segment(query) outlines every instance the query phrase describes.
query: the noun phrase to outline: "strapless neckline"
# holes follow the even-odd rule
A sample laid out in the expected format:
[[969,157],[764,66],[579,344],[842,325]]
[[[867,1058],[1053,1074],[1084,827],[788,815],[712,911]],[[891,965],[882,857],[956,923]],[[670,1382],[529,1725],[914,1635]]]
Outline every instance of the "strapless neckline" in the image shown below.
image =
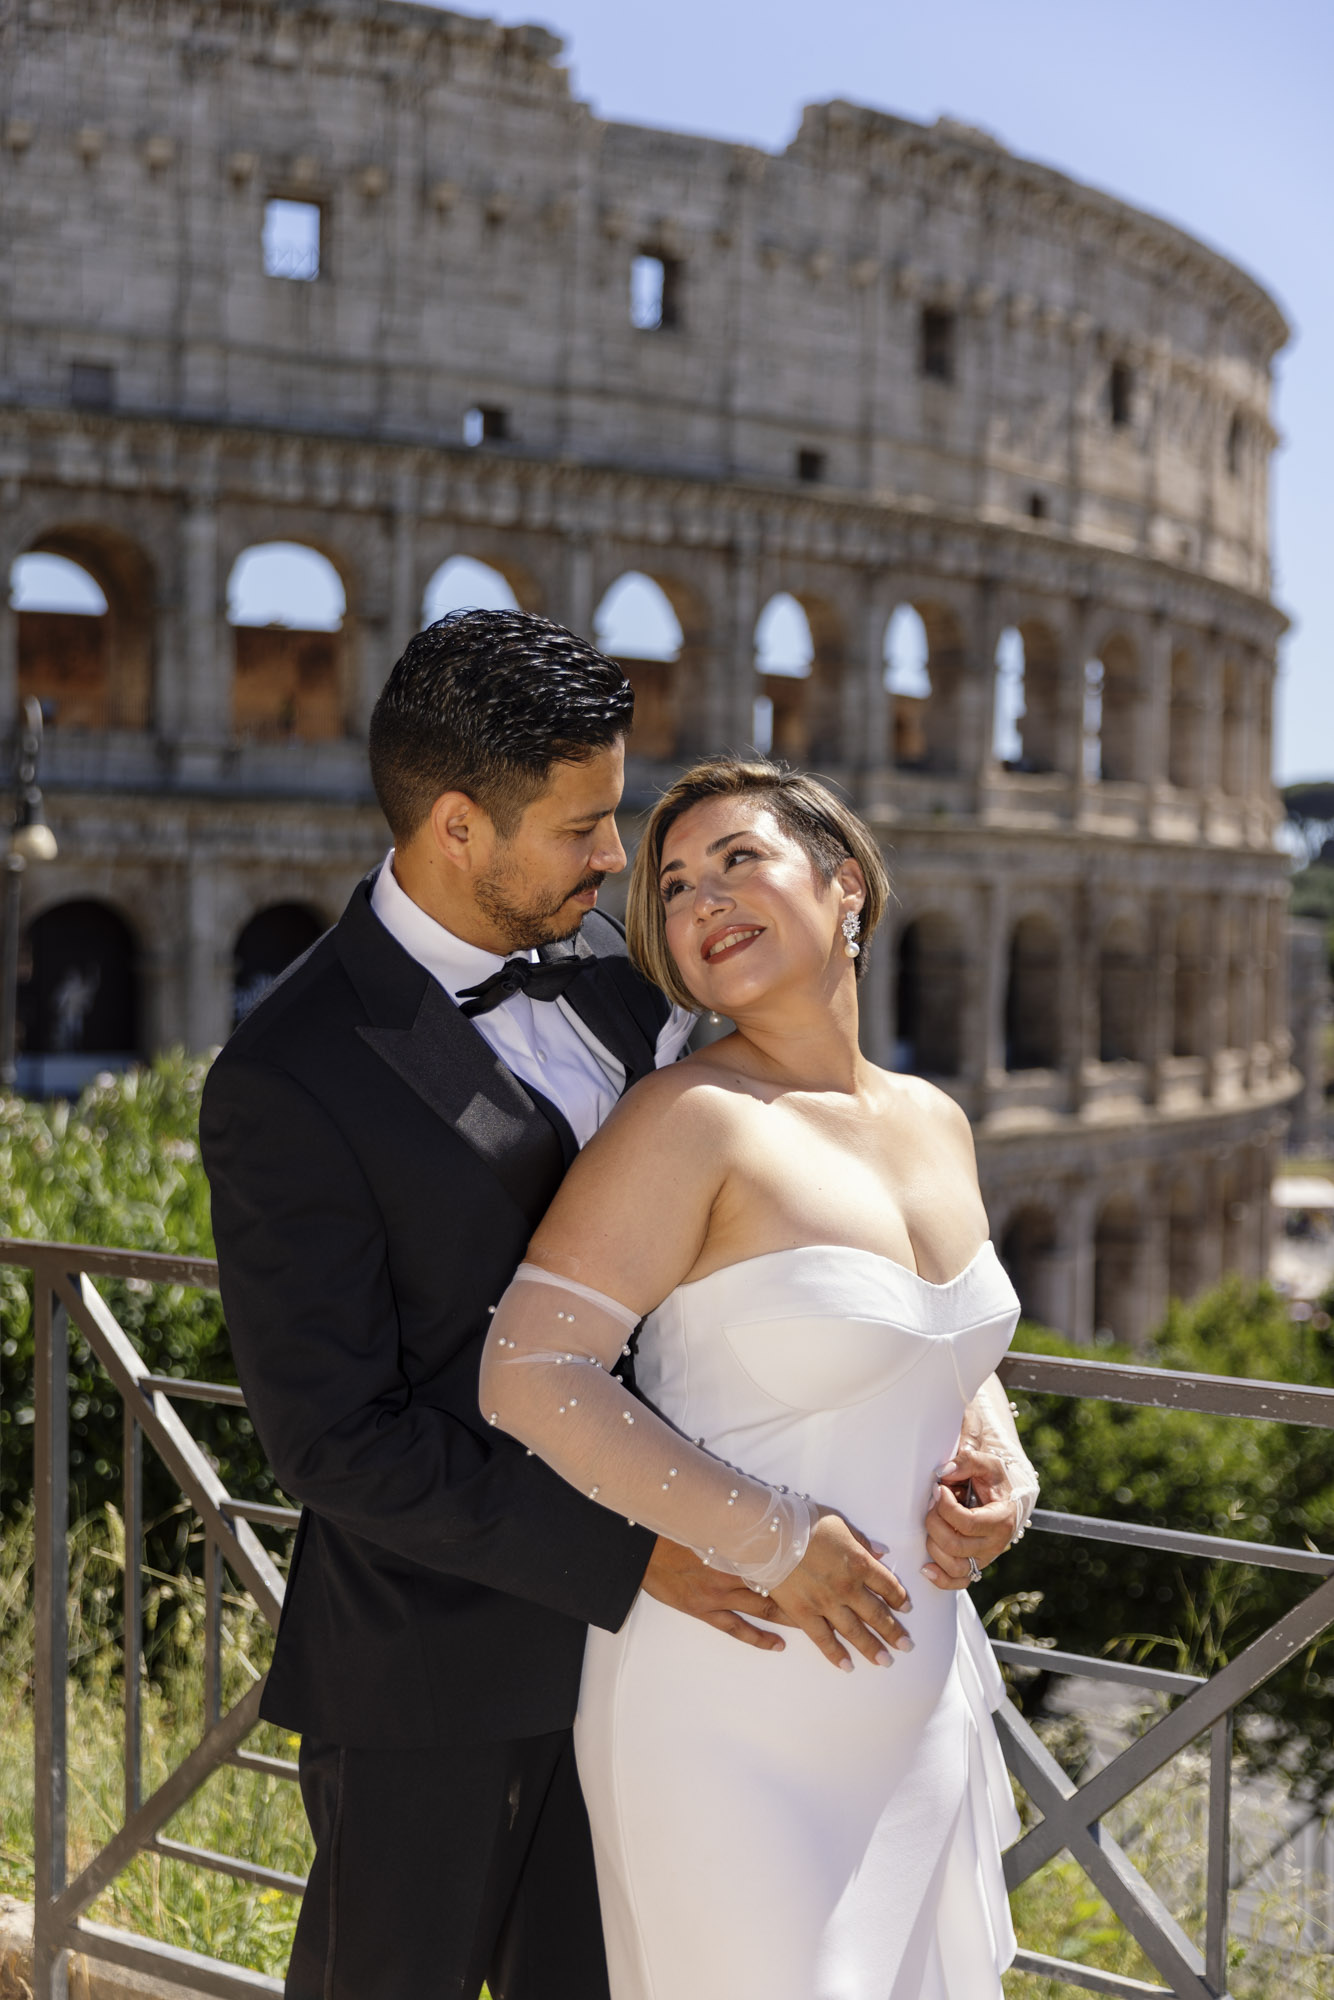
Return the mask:
[[978,1266],[989,1251],[995,1257],[994,1242],[988,1237],[964,1267],[950,1279],[940,1282],[928,1280],[896,1259],[858,1246],[818,1243],[792,1246],[734,1261],[696,1279],[683,1281],[676,1289],[680,1291],[693,1290],[734,1272],[777,1260],[814,1252],[866,1259],[890,1270],[931,1292],[944,1293],[963,1282]]

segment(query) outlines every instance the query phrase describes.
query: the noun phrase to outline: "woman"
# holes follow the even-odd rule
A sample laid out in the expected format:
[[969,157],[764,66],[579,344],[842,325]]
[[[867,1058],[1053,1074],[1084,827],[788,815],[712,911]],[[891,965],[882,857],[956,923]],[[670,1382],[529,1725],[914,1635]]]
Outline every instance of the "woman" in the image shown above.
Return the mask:
[[[594,1497],[740,1575],[801,1629],[779,1655],[737,1646],[642,1595],[618,1634],[590,1633],[575,1737],[592,1826],[615,2000],[993,2000],[1013,1949],[999,1852],[1018,1829],[990,1713],[1003,1694],[974,1610],[924,1558],[923,1520],[969,1404],[982,1403],[1007,1459],[1018,1534],[1037,1493],[993,1371],[1013,1332],[1019,1305],[988,1241],[967,1120],[949,1098],[917,1079],[880,1072],[858,1051],[856,979],[889,887],[867,829],[820,784],[770,765],[717,762],[687,773],[651,814],[631,882],[628,938],[638,967],[684,1004],[730,1017],[736,1032],[635,1087],[572,1169],[496,1313],[481,1372],[482,1410]],[[635,1401],[611,1372],[641,1319]]]

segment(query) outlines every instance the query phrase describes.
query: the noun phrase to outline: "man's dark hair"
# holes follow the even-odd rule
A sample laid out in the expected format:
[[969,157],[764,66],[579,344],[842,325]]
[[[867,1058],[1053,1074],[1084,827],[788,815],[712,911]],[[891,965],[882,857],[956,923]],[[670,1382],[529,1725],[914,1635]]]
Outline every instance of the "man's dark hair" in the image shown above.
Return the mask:
[[520,611],[476,609],[452,612],[414,636],[390,674],[373,709],[369,734],[370,771],[377,797],[396,842],[410,838],[426,819],[436,798],[448,791],[462,791],[484,809],[503,838],[512,835],[526,806],[545,789],[550,768],[557,761],[581,762],[627,733],[633,721],[634,693],[621,668],[576,635],[546,619]]

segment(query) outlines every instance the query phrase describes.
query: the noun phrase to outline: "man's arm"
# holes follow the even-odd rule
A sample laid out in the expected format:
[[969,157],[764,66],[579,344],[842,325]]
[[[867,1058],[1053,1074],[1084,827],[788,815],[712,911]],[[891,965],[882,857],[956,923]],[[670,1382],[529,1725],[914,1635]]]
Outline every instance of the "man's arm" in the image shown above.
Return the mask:
[[383,1218],[347,1141],[314,1097],[282,1069],[233,1056],[221,1058],[208,1079],[201,1118],[201,1144],[212,1188],[214,1227],[229,1334],[252,1420],[282,1488],[336,1525],[417,1563],[537,1602],[581,1620],[616,1630],[634,1600],[654,1539],[587,1501],[511,1440],[419,1400],[403,1372]]

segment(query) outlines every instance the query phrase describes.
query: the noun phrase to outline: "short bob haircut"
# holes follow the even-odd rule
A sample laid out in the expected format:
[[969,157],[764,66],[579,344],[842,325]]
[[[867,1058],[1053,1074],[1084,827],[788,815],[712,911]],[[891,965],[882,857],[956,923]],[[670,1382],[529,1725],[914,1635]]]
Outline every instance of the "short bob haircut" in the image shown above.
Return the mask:
[[724,758],[699,763],[680,777],[663,795],[652,810],[634,860],[627,905],[627,935],[630,954],[639,972],[683,1007],[699,1013],[701,1004],[685,985],[667,944],[666,919],[659,878],[670,830],[683,813],[703,801],[724,797],[744,798],[768,808],[780,828],[806,852],[816,878],[827,886],[844,860],[858,862],[866,884],[860,931],[861,953],[853,964],[859,979],[866,966],[866,951],[892,893],[888,873],[875,840],[860,818],[818,780],[771,761]]

